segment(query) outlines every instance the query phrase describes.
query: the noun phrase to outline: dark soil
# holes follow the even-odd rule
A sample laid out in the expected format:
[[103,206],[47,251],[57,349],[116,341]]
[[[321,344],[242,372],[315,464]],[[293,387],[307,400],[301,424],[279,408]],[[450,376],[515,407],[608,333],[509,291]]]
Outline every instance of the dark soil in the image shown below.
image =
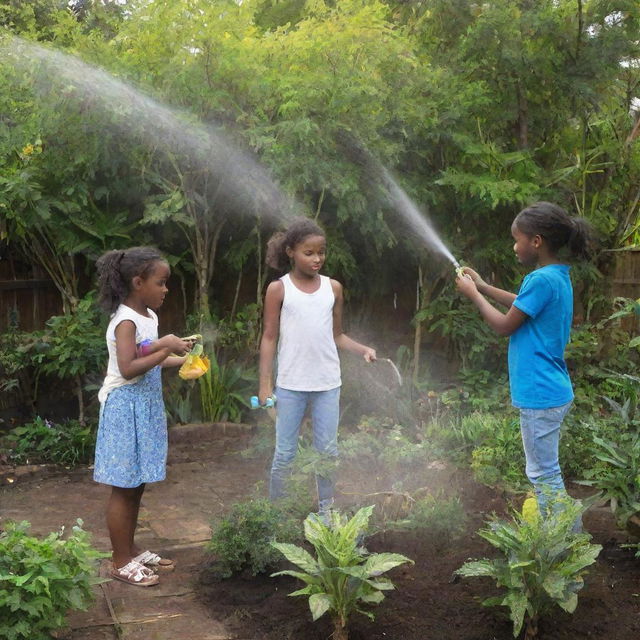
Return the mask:
[[[506,503],[500,496],[456,473],[447,480],[456,482],[469,514],[468,534],[445,549],[434,547],[423,533],[388,532],[375,535],[366,542],[371,552],[389,551],[401,553],[413,559],[416,565],[404,565],[389,573],[396,587],[379,606],[372,609],[376,617],[374,623],[358,613],[352,618],[350,629],[350,640],[508,640],[514,636],[506,607],[484,608],[480,601],[499,593],[490,579],[460,579],[453,574],[469,558],[495,557],[495,549],[474,533],[481,526],[486,513],[506,511]],[[617,640],[637,640],[640,636],[640,560],[635,559],[632,551],[620,548],[619,543],[627,537],[617,529],[609,511],[602,506],[587,513],[584,519],[586,529],[592,533],[594,542],[604,546],[596,564],[590,568],[575,614],[570,615],[558,609],[539,623],[540,640],[574,640],[578,638]],[[217,580],[205,569],[200,576],[199,592],[214,619],[223,620],[229,630],[252,640],[327,640],[333,631],[328,615],[313,623],[306,597],[288,598],[287,594],[301,587],[301,582],[285,577],[252,576],[248,573],[224,580]]]
[[[148,595],[159,611],[180,612],[196,597],[198,606],[189,610],[189,616],[167,618],[162,636],[160,622],[136,626],[132,621],[125,627],[134,639],[235,638],[239,640],[328,640],[333,629],[327,616],[313,623],[306,598],[286,596],[302,586],[296,579],[242,574],[222,581],[204,567],[209,561],[198,542],[207,539],[207,521],[225,512],[230,505],[249,496],[256,481],[267,477],[268,459],[247,460],[236,454],[248,444],[243,434],[227,434],[212,441],[189,440],[186,428],[182,440],[173,444],[167,481],[145,493],[144,535],[151,541],[163,540],[196,544],[173,548],[179,563],[176,574],[168,574],[158,594],[138,594],[120,583],[109,585],[117,602]],[[444,463],[409,468],[410,488],[427,487],[430,492],[460,495],[468,517],[466,533],[448,546],[439,545],[425,533],[379,533],[366,540],[367,547],[374,552],[388,551],[402,553],[415,561],[415,565],[402,565],[389,573],[396,586],[379,606],[372,608],[376,621],[356,613],[351,622],[351,640],[506,640],[514,637],[506,608],[484,608],[481,601],[498,593],[490,579],[454,579],[454,571],[470,558],[495,557],[496,550],[475,534],[489,512],[505,513],[509,507],[503,495],[475,483],[469,474]],[[585,527],[604,548],[597,561],[589,570],[576,612],[572,616],[557,609],[540,623],[540,640],[637,640],[640,636],[640,560],[618,545],[628,537],[618,530],[607,507],[592,508],[584,517]],[[57,529],[81,514],[99,549],[109,548],[103,521],[105,488],[90,481],[90,470],[54,473],[50,470],[23,468],[24,476],[7,468],[0,492],[3,518],[29,519],[38,534]],[[351,470],[348,478],[342,471],[338,486],[344,503],[376,504],[376,511],[392,517],[397,505],[374,493],[393,487],[392,479],[379,476],[374,465]],[[89,627],[90,620],[79,621],[73,640],[94,640],[115,637],[109,617],[104,626]],[[141,617],[140,604],[122,608],[126,615]],[[224,628],[226,634],[211,632],[212,625]],[[100,612],[97,604],[89,617],[96,618]],[[585,487],[570,487],[574,495]]]

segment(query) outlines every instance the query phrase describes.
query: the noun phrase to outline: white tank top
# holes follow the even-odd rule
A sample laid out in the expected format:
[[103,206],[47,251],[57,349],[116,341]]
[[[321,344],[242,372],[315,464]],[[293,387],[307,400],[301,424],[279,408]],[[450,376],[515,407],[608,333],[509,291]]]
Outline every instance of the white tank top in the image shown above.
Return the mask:
[[147,309],[149,317],[141,315],[126,305],[121,304],[112,316],[106,331],[106,338],[109,356],[107,372],[104,382],[98,394],[99,401],[102,405],[111,391],[118,387],[137,382],[142,376],[126,379],[121,375],[117,361],[115,330],[122,321],[129,320],[135,324],[136,330],[136,345],[145,340],[158,340],[158,318],[154,311]]
[[340,362],[333,334],[333,310],[335,298],[329,277],[320,275],[320,286],[314,293],[306,293],[297,288],[288,274],[280,278],[284,287],[284,296],[280,316],[280,327],[279,332],[277,386],[285,389],[297,391],[325,391],[341,386]]

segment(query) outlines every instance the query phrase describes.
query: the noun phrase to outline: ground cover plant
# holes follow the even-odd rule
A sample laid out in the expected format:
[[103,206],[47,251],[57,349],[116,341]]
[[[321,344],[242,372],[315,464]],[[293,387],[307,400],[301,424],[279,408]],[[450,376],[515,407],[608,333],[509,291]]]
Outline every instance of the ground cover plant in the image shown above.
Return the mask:
[[524,624],[526,640],[538,636],[538,622],[555,605],[570,613],[575,611],[578,601],[578,593],[584,585],[584,576],[587,567],[594,563],[601,550],[601,546],[590,542],[591,536],[586,533],[574,533],[573,528],[577,519],[585,510],[582,504],[568,500],[560,508],[547,518],[538,517],[537,510],[520,513],[514,511],[512,520],[505,520],[496,516],[490,518],[487,526],[477,533],[502,553],[503,557],[466,562],[456,573],[464,577],[489,577],[494,579],[498,587],[507,591],[502,595],[484,600],[483,605],[490,606],[499,605],[508,607],[513,627],[513,636],[518,636]]
[[364,533],[374,506],[360,508],[350,519],[334,510],[325,524],[318,515],[312,514],[304,520],[305,537],[315,550],[316,559],[301,547],[281,542],[273,542],[272,546],[303,571],[283,570],[271,576],[289,575],[302,580],[307,586],[293,592],[289,596],[308,596],[309,607],[314,621],[327,613],[332,617],[334,627],[333,640],[347,640],[349,618],[355,611],[374,619],[373,613],[362,607],[366,605],[379,604],[384,598],[384,591],[395,588],[390,579],[379,577],[396,566],[414,562],[403,555],[394,553],[369,553],[359,545],[360,536]]
[[78,521],[68,536],[63,537],[63,530],[52,533],[45,538],[39,539],[28,535],[29,523],[4,523],[5,530],[0,533],[0,636],[9,640],[46,640],[51,638],[50,632],[64,628],[67,612],[72,609],[85,610],[93,600],[91,586],[102,581],[97,578],[97,560],[108,555],[94,550],[89,543],[89,536],[82,528],[82,520]]
[[615,440],[606,440],[598,436],[594,437],[594,455],[601,464],[596,464],[593,468],[585,470],[585,475],[588,479],[581,483],[600,489],[604,498],[610,501],[611,508],[620,527],[626,527],[629,519],[640,513],[640,434],[636,431],[622,431]]
[[9,460],[16,464],[27,464],[50,463],[71,467],[91,462],[94,456],[96,433],[96,425],[92,422],[83,424],[75,420],[69,420],[56,423],[38,416],[32,421],[12,429],[0,440],[4,445],[0,449],[6,453]]

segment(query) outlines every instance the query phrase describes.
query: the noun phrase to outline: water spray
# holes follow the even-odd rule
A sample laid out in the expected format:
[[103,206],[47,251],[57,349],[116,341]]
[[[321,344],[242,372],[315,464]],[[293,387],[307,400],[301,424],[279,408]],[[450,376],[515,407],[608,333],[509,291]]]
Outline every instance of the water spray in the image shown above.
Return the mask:
[[[28,68],[37,64],[63,95],[74,98],[79,103],[86,101],[94,108],[110,116],[110,126],[125,136],[141,139],[152,148],[157,147],[207,173],[213,178],[210,194],[217,197],[219,190],[224,195],[225,206],[237,211],[259,211],[261,216],[277,224],[302,210],[299,204],[282,191],[270,173],[249,149],[242,148],[218,125],[205,124],[186,111],[170,107],[101,68],[87,63],[75,56],[16,37],[0,38],[0,55]],[[36,82],[35,88],[45,95],[51,92],[51,86],[42,87]]]
[[379,362],[384,362],[388,364],[391,368],[396,378],[399,387],[401,387],[403,383],[402,377],[397,367],[393,361],[389,358],[381,358],[376,361]]
[[426,213],[419,208],[399,185],[392,175],[352,132],[343,130],[336,142],[342,147],[349,158],[363,168],[365,177],[369,179],[374,187],[382,184],[386,196],[392,206],[402,217],[412,230],[428,248],[448,259],[453,265],[458,275],[463,278],[462,267],[442,240],[433,226]]

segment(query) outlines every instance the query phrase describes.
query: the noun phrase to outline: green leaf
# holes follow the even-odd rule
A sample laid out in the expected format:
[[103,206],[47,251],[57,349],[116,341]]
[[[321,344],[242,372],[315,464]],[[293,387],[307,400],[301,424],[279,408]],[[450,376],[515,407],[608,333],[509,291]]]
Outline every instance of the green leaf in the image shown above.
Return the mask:
[[317,573],[318,569],[318,564],[310,554],[305,550],[295,545],[288,543],[282,543],[272,542],[271,546],[280,551],[288,560],[302,569],[310,573]]
[[558,604],[561,608],[569,613],[573,613],[577,607],[578,601],[578,597],[576,593],[571,593],[566,599],[558,602]]
[[316,594],[312,594],[309,598],[309,605],[314,622],[332,608],[333,602],[330,596],[325,593],[318,593]]
[[384,600],[384,592],[376,590],[368,594],[360,596],[361,601],[371,604],[378,604]]
[[510,616],[513,623],[514,635],[515,637],[519,634],[524,622],[524,617],[527,610],[527,605],[528,603],[526,595],[522,593],[510,592],[504,599],[503,603],[510,608]]
[[402,564],[407,563],[413,564],[413,561],[403,555],[394,553],[380,553],[378,554],[374,554],[368,557],[364,565],[364,569],[368,576],[377,576],[388,571],[393,568]]

